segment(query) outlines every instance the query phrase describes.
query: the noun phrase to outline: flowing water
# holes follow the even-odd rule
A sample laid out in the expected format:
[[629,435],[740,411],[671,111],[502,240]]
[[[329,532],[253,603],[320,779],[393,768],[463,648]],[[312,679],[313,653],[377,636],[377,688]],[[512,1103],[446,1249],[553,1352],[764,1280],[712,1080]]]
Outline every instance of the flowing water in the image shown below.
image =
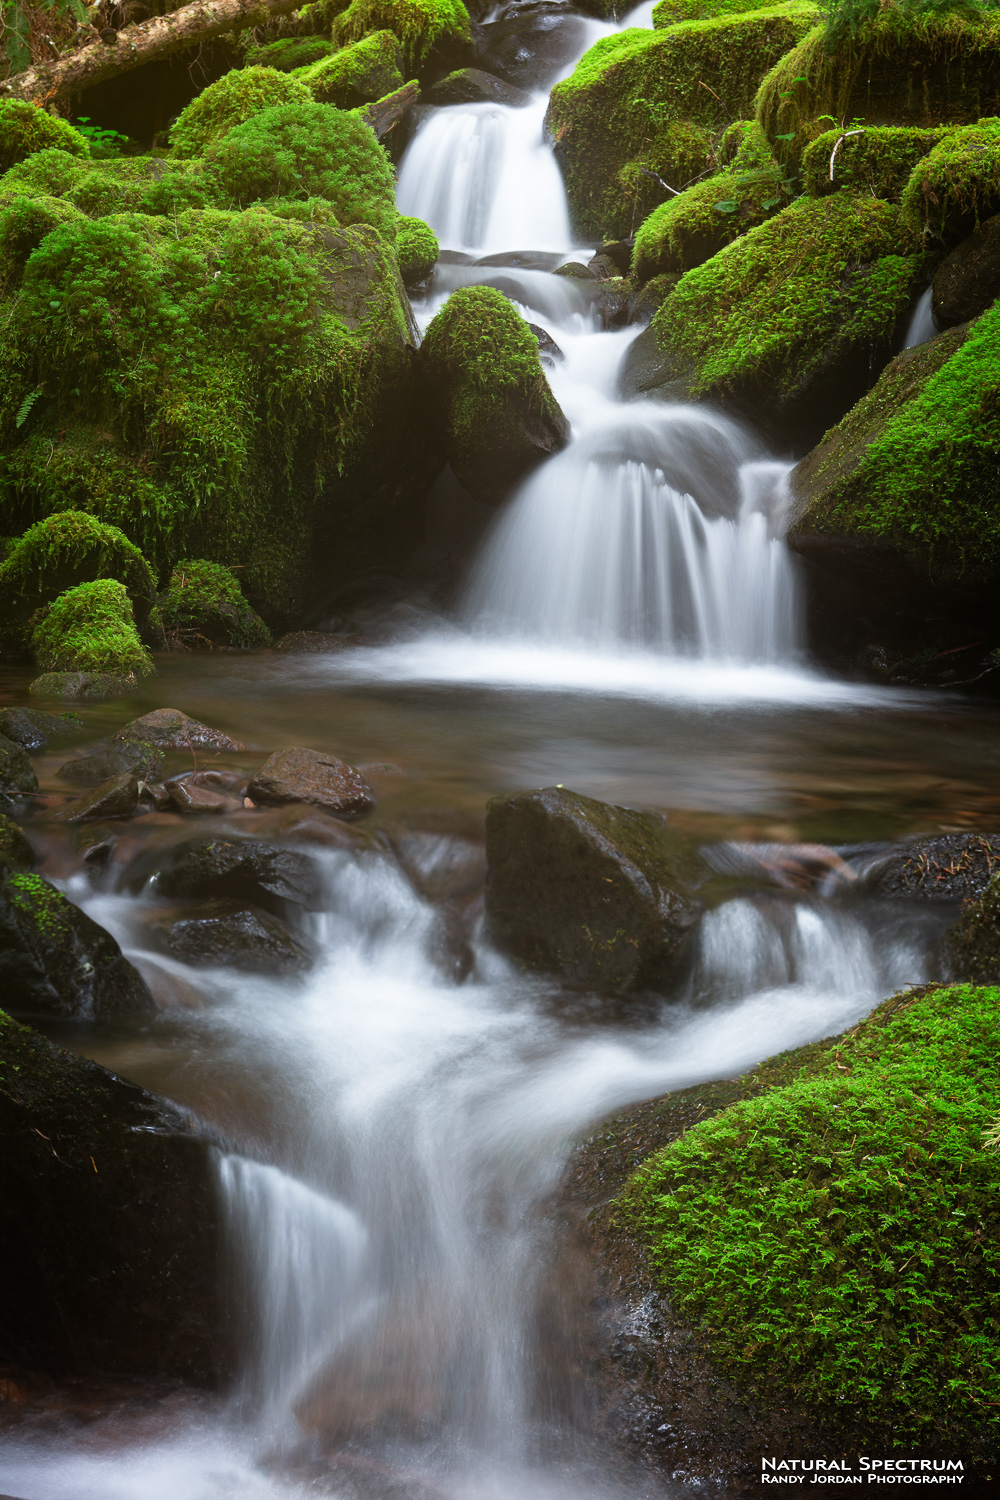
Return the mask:
[[[573,440],[495,514],[451,621],[402,643],[313,659],[260,656],[166,661],[145,708],[168,701],[261,745],[316,744],[372,766],[385,838],[363,851],[321,853],[325,896],[304,923],[322,958],[309,978],[292,983],[191,968],[158,955],[148,933],[163,904],[154,884],[130,895],[114,876],[97,891],[63,861],[68,888],[142,965],[167,1008],[151,1029],[70,1039],[106,1064],[191,1108],[215,1135],[238,1377],[224,1396],[25,1425],[0,1452],[0,1489],[24,1500],[276,1500],[316,1494],[367,1500],[593,1500],[688,1493],[684,1485],[637,1475],[590,1437],[585,1294],[567,1273],[548,1207],[575,1141],[607,1112],[672,1088],[738,1073],[766,1055],[842,1029],[893,989],[931,973],[935,938],[950,914],[871,900],[847,877],[798,891],[769,880],[706,913],[688,980],[631,1014],[515,971],[485,943],[476,918],[483,804],[496,791],[562,782],[590,795],[660,810],[715,858],[766,867],[776,840],[881,840],[921,828],[987,828],[996,817],[998,740],[994,710],[830,681],[808,667],[793,566],[782,537],[788,473],[747,433],[711,411],[617,398],[617,370],[635,329],[605,332],[587,289],[537,268],[466,263],[478,251],[573,251],[560,181],[541,132],[542,99],[520,110],[468,105],[432,112],[413,141],[400,175],[400,207],[427,217],[466,261],[444,265],[417,315],[424,325],[454,286],[482,280],[499,286],[558,343],[550,383],[572,426]],[[118,720],[98,704],[85,710],[95,738]],[[41,758],[42,786],[50,786],[58,758]],[[247,832],[258,813],[226,825]]]

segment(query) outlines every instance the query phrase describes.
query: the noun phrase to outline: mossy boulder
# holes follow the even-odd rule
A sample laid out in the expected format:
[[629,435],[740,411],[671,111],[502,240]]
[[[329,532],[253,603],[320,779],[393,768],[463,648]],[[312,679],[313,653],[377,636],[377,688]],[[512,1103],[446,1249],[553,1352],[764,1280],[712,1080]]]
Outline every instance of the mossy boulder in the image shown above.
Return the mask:
[[940,954],[945,972],[953,979],[980,985],[1000,983],[1000,875],[994,875],[986,891],[966,908],[942,940]]
[[0,625],[8,649],[26,648],[30,639],[29,622],[36,613],[70,588],[99,579],[115,579],[125,587],[139,624],[144,624],[155,598],[156,582],[152,570],[142,554],[119,528],[101,521],[84,511],[62,510],[31,526],[9,551],[0,567]]
[[416,217],[400,215],[397,225],[396,247],[401,276],[406,287],[414,287],[426,278],[434,268],[440,252],[438,240],[434,233],[424,221]]
[[50,714],[30,707],[11,706],[0,709],[0,733],[19,744],[29,752],[43,749],[53,742],[77,736],[84,731],[83,720],[75,713]]
[[868,127],[846,135],[843,130],[827,130],[806,146],[802,160],[802,178],[806,191],[813,196],[823,196],[846,187],[898,203],[915,168],[949,132],[946,126],[934,129],[899,126]]
[[259,44],[253,43],[247,46],[244,56],[247,66],[274,69],[281,72],[290,73],[315,63],[337,51],[336,44],[326,37],[318,35],[292,36],[279,37]]
[[11,871],[29,871],[35,863],[34,850],[20,827],[15,821],[4,814],[0,814],[0,876]]
[[168,589],[158,597],[157,607],[168,647],[175,649],[218,647],[250,648],[270,644],[270,633],[265,624],[247,602],[233,573],[222,565],[203,560],[179,562],[172,572]]
[[211,1144],[198,1136],[183,1112],[84,1058],[72,1055],[0,1013],[0,1128],[4,1141],[0,1175],[0,1275],[19,1295],[5,1298],[0,1316],[0,1356],[6,1365],[58,1374],[182,1379],[206,1385],[216,1384],[227,1368],[220,1288],[218,1196]]
[[402,48],[404,70],[408,76],[418,75],[422,81],[428,82],[472,61],[474,56],[471,22],[462,0],[353,0],[345,9],[340,9],[338,0],[328,8],[340,10],[332,22],[331,37],[343,47],[372,34],[387,30],[395,35]]
[[1000,295],[1000,215],[996,215],[982,222],[978,229],[955,247],[936,270],[933,281],[932,311],[935,324],[942,329],[968,322],[990,307]]
[[38,782],[26,750],[18,743],[0,732],[0,808],[20,802],[38,792]]
[[698,914],[689,855],[659,816],[608,805],[562,788],[554,787],[497,797],[488,804],[486,822],[486,921],[490,940],[526,968],[557,973],[567,981],[606,992],[628,993],[663,986],[685,960]]
[[9,100],[0,102],[0,174],[33,154],[46,149],[56,149],[74,156],[86,158],[90,156],[89,146],[85,138],[65,121],[48,114],[43,108],[27,102]]
[[576,229],[581,233],[607,239],[632,232],[664,197],[657,176],[679,190],[711,165],[718,120],[726,120],[718,101],[736,118],[750,115],[759,83],[768,69],[812,28],[818,12],[804,0],[793,0],[757,12],[687,21],[657,31],[630,28],[602,39],[586,52],[571,75],[553,88],[547,121],[563,171]]
[[47,699],[65,701],[90,700],[107,700],[130,696],[138,690],[138,680],[134,674],[123,676],[107,673],[77,672],[62,671],[44,673],[29,684],[29,692],[32,696]]
[[295,77],[306,86],[315,100],[347,109],[380,99],[402,87],[405,81],[401,69],[402,55],[400,42],[392,31],[379,31],[297,70]]
[[81,210],[65,199],[48,196],[37,197],[15,196],[0,207],[0,290],[9,282],[19,283],[28,259],[50,232],[64,224],[83,217]]
[[202,155],[208,147],[218,142],[231,130],[271,107],[310,102],[312,95],[302,83],[271,67],[252,66],[230,71],[202,91],[185,109],[171,128],[170,141],[173,154],[178,157],[189,158]]
[[125,959],[116,940],[41,876],[25,873],[8,874],[0,885],[0,974],[6,1006],[13,1012],[67,1019],[107,1021],[122,1017],[151,1015],[156,1011],[152,996],[137,970]]
[[814,441],[868,389],[874,376],[890,356],[899,322],[923,273],[924,260],[917,244],[907,239],[896,208],[885,201],[845,191],[825,200],[801,199],[685,275],[656,314],[652,324],[661,356],[661,384],[692,397],[709,399],[738,416],[751,419],[775,440],[798,445]]
[[33,629],[31,644],[35,659],[43,671],[109,673],[123,677],[147,675],[153,671],[152,658],[137,634],[130,599],[123,585],[115,579],[104,578],[80,584],[58,596]]
[[[902,197],[903,220],[913,232],[926,233],[952,244],[975,229],[979,222],[1000,211],[1000,118],[992,118],[964,128],[949,131],[914,168],[906,184]],[[1000,109],[1000,88],[998,84],[996,106]],[[1000,25],[998,21],[997,42],[1000,46]]]
[[421,350],[421,362],[449,461],[460,482],[476,497],[496,504],[543,459],[560,450],[568,439],[568,425],[549,388],[541,364],[537,339],[506,297],[493,287],[475,286],[456,290],[430,323]]

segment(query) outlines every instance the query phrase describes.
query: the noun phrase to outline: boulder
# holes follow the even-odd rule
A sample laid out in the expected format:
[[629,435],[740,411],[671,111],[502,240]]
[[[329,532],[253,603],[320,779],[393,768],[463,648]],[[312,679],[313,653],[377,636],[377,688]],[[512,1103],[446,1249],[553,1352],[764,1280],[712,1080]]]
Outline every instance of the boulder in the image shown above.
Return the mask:
[[548,332],[539,325],[529,322],[528,327],[538,343],[540,357],[543,365],[551,367],[565,359],[563,351]]
[[432,272],[440,254],[440,246],[436,235],[424,221],[412,216],[400,215],[397,223],[396,250],[400,274],[407,289],[416,291]]
[[110,673],[98,672],[52,671],[43,674],[31,682],[28,691],[31,696],[69,701],[80,700],[104,700],[133,695],[138,691],[138,680],[133,676],[124,677]]
[[155,780],[162,764],[162,754],[151,746],[138,743],[116,743],[106,749],[65,762],[56,772],[62,779],[77,785],[95,786],[126,772],[141,781]]
[[943,937],[940,947],[940,957],[944,971],[949,978],[974,984],[995,985],[1000,982],[1000,873],[992,876],[986,888],[978,898],[970,904]]
[[404,86],[405,79],[399,68],[402,60],[399,41],[391,31],[382,30],[320,58],[296,71],[296,79],[308,88],[314,99],[348,109],[381,99]]
[[586,23],[578,16],[549,10],[542,6],[534,14],[521,12],[483,25],[480,29],[479,60],[485,69],[519,90],[529,91],[548,86],[556,75],[578,55],[586,34]]
[[247,745],[190,717],[181,711],[169,707],[155,710],[125,725],[117,731],[114,737],[116,741],[150,746],[160,750],[209,750],[242,751],[249,749]]
[[233,572],[217,563],[198,559],[178,563],[173,570],[168,587],[157,599],[157,613],[164,632],[167,648],[176,650],[220,647],[249,648],[270,644],[270,634],[265,624],[247,602]]
[[0,709],[0,734],[20,745],[28,752],[44,748],[52,741],[79,735],[84,727],[79,717],[72,713],[53,715],[37,709],[21,707],[8,707]]
[[218,1204],[211,1150],[179,1110],[88,1060],[70,1054],[0,1013],[0,1253],[0,1278],[17,1294],[5,1296],[0,1314],[0,1363],[57,1374],[179,1379],[215,1385],[225,1368],[220,1285]]
[[103,1021],[154,1014],[156,1007],[144,980],[124,957],[116,940],[42,877],[34,874],[8,874],[0,883],[0,991],[9,1010],[60,1019]]
[[255,803],[274,805],[296,802],[310,803],[343,818],[361,817],[376,807],[375,793],[362,772],[337,757],[302,747],[291,747],[277,752],[268,758],[248,784],[248,795]]
[[203,899],[222,898],[251,903],[281,913],[286,902],[310,910],[322,910],[322,880],[317,862],[308,855],[270,843],[246,838],[197,838],[175,845],[165,853],[157,851],[152,865],[149,858],[138,862],[128,875],[130,888],[137,889],[154,877],[156,892],[172,899]]
[[933,277],[932,314],[938,327],[942,329],[966,323],[987,309],[1000,295],[1000,215],[996,215],[982,223],[975,232],[959,244],[944,260]]
[[63,806],[57,812],[55,816],[61,820],[75,823],[129,817],[133,814],[139,802],[139,785],[135,776],[129,771],[123,771],[100,784],[91,791]]
[[512,107],[523,107],[531,102],[531,95],[490,73],[474,68],[465,68],[452,73],[436,84],[423,95],[423,102],[436,106],[475,103],[491,103]]
[[693,871],[685,852],[659,816],[608,805],[562,788],[503,795],[488,803],[486,825],[486,918],[491,941],[527,968],[556,972],[568,981],[605,991],[632,992],[657,988],[676,974],[687,953],[699,910],[691,886]]
[[19,825],[12,819],[0,813],[0,874],[12,869],[17,870],[30,870],[35,862],[35,856],[31,845]]
[[242,808],[246,778],[241,772],[205,771],[172,778],[164,783],[164,788],[174,806],[183,812],[219,815],[230,813]]
[[316,960],[311,950],[276,917],[247,903],[219,900],[205,903],[196,914],[177,919],[163,929],[164,944],[174,957],[193,965],[232,968],[245,972],[278,976],[306,973]]
[[16,742],[0,733],[0,808],[38,792],[38,782],[26,751]]
[[110,673],[126,679],[147,675],[154,670],[152,660],[136,629],[131,602],[124,585],[113,579],[101,578],[74,587],[59,595],[40,618],[31,634],[31,647],[38,665],[46,672],[83,672]]
[[987,890],[995,871],[1000,870],[1000,835],[966,834],[947,834],[923,839],[906,840],[878,857],[861,875],[862,883],[872,894],[882,897],[911,897],[934,902],[952,902],[978,900]]

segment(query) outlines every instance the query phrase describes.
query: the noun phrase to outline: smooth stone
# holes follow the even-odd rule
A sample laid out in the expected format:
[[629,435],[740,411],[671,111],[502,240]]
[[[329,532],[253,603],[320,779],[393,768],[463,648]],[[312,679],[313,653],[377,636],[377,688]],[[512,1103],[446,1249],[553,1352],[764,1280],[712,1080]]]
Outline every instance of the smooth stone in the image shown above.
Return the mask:
[[570,279],[585,281],[593,281],[597,280],[595,273],[587,266],[580,262],[570,261],[554,270],[553,274]]
[[531,103],[531,95],[491,73],[475,68],[458,69],[434,85],[422,95],[422,102],[439,107],[458,104],[479,103],[495,103],[503,106],[519,108]]
[[528,326],[538,342],[540,356],[543,362],[547,362],[551,365],[565,358],[564,353],[549,333],[539,325],[529,322]]
[[245,751],[251,747],[173,708],[162,708],[151,712],[125,725],[115,733],[115,740],[152,745],[163,750],[211,749],[231,751]]
[[487,267],[521,269],[551,272],[558,266],[562,257],[559,252],[549,252],[524,250],[497,253],[483,257],[476,261],[476,266]]
[[22,746],[0,733],[0,808],[32,795],[38,791],[38,782],[27,753]]
[[510,16],[482,25],[479,58],[484,68],[517,87],[528,91],[550,86],[559,72],[581,55],[587,34],[587,24],[582,17],[566,13],[542,13]]
[[214,788],[183,778],[173,778],[163,783],[171,802],[182,812],[212,815],[223,815],[242,807],[244,800],[220,788]]
[[609,259],[617,268],[612,274],[623,276],[627,276],[631,269],[632,259],[635,243],[635,236],[628,238],[604,242],[596,248],[595,258],[600,257]]
[[31,845],[20,826],[12,819],[0,813],[0,872],[10,869],[30,870],[35,862],[35,855]]
[[59,767],[57,773],[62,779],[78,785],[98,785],[117,775],[128,772],[143,782],[156,777],[162,764],[162,756],[152,747],[129,743],[113,745],[105,750],[71,760]]
[[58,809],[55,815],[60,821],[79,822],[128,817],[133,814],[139,802],[139,785],[135,775],[126,771],[110,778],[96,787],[90,792]]
[[82,733],[85,726],[76,714],[68,713],[53,715],[38,709],[20,707],[0,708],[0,733],[29,751],[42,749],[52,740],[69,737]]
[[224,966],[247,972],[274,975],[304,973],[314,965],[314,955],[280,920],[268,912],[240,902],[221,900],[206,903],[194,916],[179,918],[164,930],[165,944],[174,957],[198,966]]
[[352,643],[344,637],[321,631],[300,631],[289,633],[281,637],[275,644],[275,649],[288,654],[321,654],[342,651]]
[[138,691],[139,683],[134,676],[120,676],[108,673],[62,672],[48,672],[33,680],[28,689],[30,696],[67,700],[101,700],[133,695]]
[[[159,856],[159,865],[153,871],[156,893],[172,899],[226,898],[272,906],[290,902],[310,910],[323,909],[323,889],[319,864],[308,855],[270,843],[244,838],[200,838],[181,842]],[[132,890],[149,878],[149,862],[139,863],[134,873],[130,871],[129,882]]]
[[276,805],[294,802],[302,802],[321,807],[339,817],[360,817],[373,810],[377,804],[375,793],[361,772],[338,757],[300,747],[291,747],[274,753],[256,773],[248,786],[248,796],[256,803]]
[[591,271],[598,280],[606,280],[620,277],[623,273],[615,260],[609,255],[599,252],[593,256],[587,264],[587,268]]

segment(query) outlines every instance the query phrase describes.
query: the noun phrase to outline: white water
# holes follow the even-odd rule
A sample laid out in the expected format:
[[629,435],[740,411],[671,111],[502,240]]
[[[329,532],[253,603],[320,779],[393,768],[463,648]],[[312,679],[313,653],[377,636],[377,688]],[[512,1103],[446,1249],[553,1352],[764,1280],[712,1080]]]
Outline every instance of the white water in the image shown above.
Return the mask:
[[915,306],[908,325],[903,344],[904,350],[919,346],[936,336],[939,330],[933,318],[932,305],[933,287],[928,287],[921,295]]

